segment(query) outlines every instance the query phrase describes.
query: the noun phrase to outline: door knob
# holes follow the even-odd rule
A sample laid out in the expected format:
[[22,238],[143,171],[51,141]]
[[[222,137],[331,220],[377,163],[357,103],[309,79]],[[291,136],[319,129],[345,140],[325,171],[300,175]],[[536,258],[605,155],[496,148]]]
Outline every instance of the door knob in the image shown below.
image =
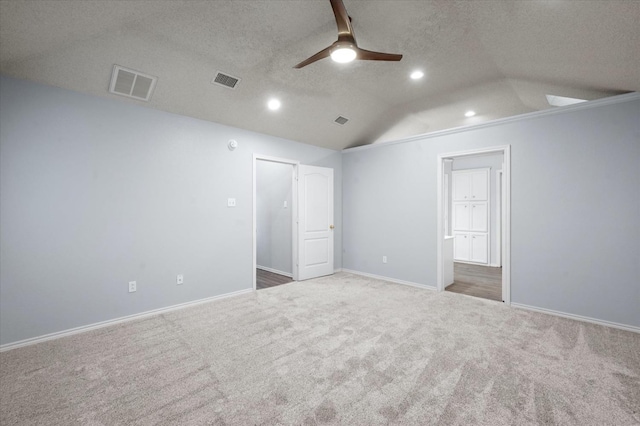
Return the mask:
[[334,229],[334,225],[330,225],[330,229],[333,230]]

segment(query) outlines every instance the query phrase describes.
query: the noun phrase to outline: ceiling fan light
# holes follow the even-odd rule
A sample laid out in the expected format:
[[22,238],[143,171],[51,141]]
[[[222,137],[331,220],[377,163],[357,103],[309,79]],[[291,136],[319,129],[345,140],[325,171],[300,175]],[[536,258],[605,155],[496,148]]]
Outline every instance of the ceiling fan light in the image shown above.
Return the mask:
[[356,58],[357,54],[355,50],[350,47],[339,47],[331,52],[331,57],[333,61],[340,63],[347,63],[352,61]]
[[277,99],[273,98],[268,101],[267,105],[270,110],[274,111],[278,110],[281,106],[281,102]]

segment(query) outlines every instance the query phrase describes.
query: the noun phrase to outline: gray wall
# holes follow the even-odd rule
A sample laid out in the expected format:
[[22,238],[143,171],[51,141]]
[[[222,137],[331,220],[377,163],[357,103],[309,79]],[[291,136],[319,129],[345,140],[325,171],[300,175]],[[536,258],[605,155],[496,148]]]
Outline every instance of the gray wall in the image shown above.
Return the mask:
[[[105,99],[0,76],[0,344],[7,343],[181,303],[252,288],[252,153],[295,159],[303,163],[335,169],[335,268],[341,268],[341,153],[291,141],[142,107],[127,102]],[[229,138],[238,140],[239,146],[233,153],[226,148]],[[129,294],[126,283],[136,279],[139,291]],[[226,207],[229,196],[238,199],[236,208]],[[184,274],[185,284],[177,287],[176,274]]]
[[[344,223],[343,250],[343,268],[434,286],[436,282],[437,221],[436,210],[436,171],[438,154],[491,146],[510,144],[512,148],[511,289],[512,302],[629,325],[640,326],[640,166],[640,100],[636,97],[625,102],[582,109],[558,110],[555,114],[534,116],[456,132],[449,132],[402,143],[344,152],[343,157]],[[382,264],[381,255],[388,255],[388,264]]]
[[490,181],[489,185],[490,203],[489,207],[490,217],[490,236],[489,240],[490,256],[490,265],[495,264],[497,253],[497,225],[496,182],[496,170],[502,170],[503,154],[493,154],[487,155],[483,155],[455,158],[452,164],[452,171],[471,169],[484,168],[490,168]]
[[[293,165],[259,160],[256,164],[257,255],[257,265],[282,272],[292,274],[292,183]],[[288,207],[283,207],[286,201]]]

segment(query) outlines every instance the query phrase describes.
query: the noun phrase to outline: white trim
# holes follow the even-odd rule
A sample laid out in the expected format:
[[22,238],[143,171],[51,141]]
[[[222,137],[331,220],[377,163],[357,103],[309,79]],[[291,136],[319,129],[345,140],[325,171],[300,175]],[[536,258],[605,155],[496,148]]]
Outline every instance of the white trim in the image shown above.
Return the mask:
[[343,269],[341,268],[336,268],[338,269],[334,269],[334,273],[344,272],[343,271]]
[[495,171],[496,178],[495,181],[495,187],[496,201],[495,199],[496,207],[496,225],[494,232],[498,233],[497,234],[495,239],[496,243],[495,251],[496,255],[494,259],[493,257],[491,266],[496,267],[501,267],[502,255],[501,250],[502,228],[501,224],[502,216],[503,203],[502,192],[502,180],[503,178],[502,169],[500,169]]
[[290,278],[293,278],[293,274],[288,272],[286,272],[271,268],[262,266],[261,265],[257,265],[256,268],[262,270],[280,275],[286,276]]
[[[478,262],[462,260],[454,259],[454,263],[461,263],[465,264],[482,266],[489,267],[494,267],[496,266],[486,263]],[[463,234],[464,233],[468,233],[470,234],[474,232],[459,231],[459,233]]]
[[510,161],[510,145],[505,145],[501,146],[489,147],[477,149],[456,152],[439,154],[437,157],[437,276],[436,287],[438,291],[444,291],[443,279],[443,243],[444,239],[443,230],[443,163],[448,159],[454,157],[460,157],[490,153],[503,153],[503,171],[504,185],[503,190],[504,214],[502,224],[503,229],[502,238],[502,299],[506,305],[510,305],[510,289],[511,285],[510,274],[510,250],[511,238],[510,217],[511,201],[510,182],[511,178]]
[[401,280],[389,277],[372,274],[353,270],[343,268],[341,272],[349,273],[366,277],[380,280],[387,281],[393,283],[415,287],[423,289],[436,291],[436,287],[417,283],[408,281]]
[[457,127],[413,136],[397,140],[387,141],[350,148],[342,150],[343,153],[388,146],[403,143],[416,141],[438,137],[451,134],[461,133],[466,131],[491,127],[532,118],[536,118],[544,116],[560,114],[609,105],[634,101],[640,99],[640,92],[634,92],[625,94],[604,98],[567,106],[563,107],[556,107],[544,110],[532,112],[514,116],[502,118],[481,123]]
[[512,302],[510,305],[516,308],[552,315],[595,324],[615,328],[637,333],[640,333],[640,327],[612,322],[579,315],[572,314],[544,308],[535,307],[523,304]]
[[[453,218],[449,209],[451,188],[450,179],[449,180],[450,173],[443,174],[444,178],[444,224],[444,229],[443,231],[445,235],[452,235],[452,231],[453,227],[449,225],[451,225]],[[453,170],[450,174],[452,175]]]
[[3,352],[18,348],[56,339],[86,332],[130,321],[161,314],[194,306],[226,298],[238,296],[244,294],[251,293],[253,289],[246,289],[220,295],[183,303],[166,307],[104,321],[61,331],[6,344],[0,346],[0,352]]
[[501,234],[501,254],[502,276],[502,297],[504,302],[509,306],[511,302],[511,297],[510,293],[511,287],[511,199],[511,149],[508,145],[503,152],[503,167],[502,171],[503,175],[502,200],[503,206],[501,220],[502,231]]
[[252,163],[252,173],[253,177],[252,186],[252,206],[253,228],[252,238],[253,246],[253,267],[252,271],[253,277],[253,291],[257,290],[257,278],[256,274],[257,264],[257,223],[256,200],[256,180],[257,176],[256,169],[256,162],[259,160],[287,164],[292,165],[292,258],[292,270],[293,268],[292,279],[298,281],[298,275],[297,258],[298,254],[297,243],[297,236],[298,230],[297,223],[298,211],[297,188],[297,168],[300,163],[299,161],[264,155],[254,153]]

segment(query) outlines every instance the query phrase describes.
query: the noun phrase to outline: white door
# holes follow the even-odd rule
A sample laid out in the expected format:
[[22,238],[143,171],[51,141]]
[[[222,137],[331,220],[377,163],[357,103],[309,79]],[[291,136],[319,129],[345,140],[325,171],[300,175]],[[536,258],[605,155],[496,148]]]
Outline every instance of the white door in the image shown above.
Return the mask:
[[487,234],[471,234],[471,253],[470,260],[474,262],[483,263],[488,263],[488,245]]
[[468,173],[453,172],[453,201],[468,201],[470,196],[470,174]]
[[471,175],[471,187],[470,194],[472,200],[487,200],[488,194],[488,168],[487,170],[475,171]]
[[453,203],[453,230],[469,230],[469,203]]
[[304,280],[334,273],[333,198],[333,169],[301,165],[298,168],[298,240],[298,280]]
[[468,237],[468,234],[464,233],[454,233],[454,260],[464,260],[468,261],[470,257],[470,245]]
[[487,232],[488,228],[488,207],[487,202],[478,202],[476,203],[471,203],[470,206],[471,211],[470,216],[470,230],[474,231]]

